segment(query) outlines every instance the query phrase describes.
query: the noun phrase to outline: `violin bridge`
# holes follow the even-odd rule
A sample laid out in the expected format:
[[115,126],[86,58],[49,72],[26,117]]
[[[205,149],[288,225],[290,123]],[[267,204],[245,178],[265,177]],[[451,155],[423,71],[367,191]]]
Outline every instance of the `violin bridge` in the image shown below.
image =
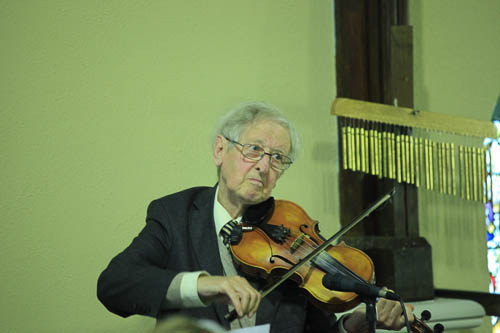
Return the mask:
[[292,242],[290,249],[291,247],[291,253],[293,253],[303,244],[305,235],[306,234],[302,233]]

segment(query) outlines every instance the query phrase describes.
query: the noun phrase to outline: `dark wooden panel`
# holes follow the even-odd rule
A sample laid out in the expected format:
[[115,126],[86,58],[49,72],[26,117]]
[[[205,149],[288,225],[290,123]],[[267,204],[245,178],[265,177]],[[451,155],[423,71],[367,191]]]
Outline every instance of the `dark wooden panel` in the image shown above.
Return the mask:
[[414,301],[434,298],[434,292],[432,266],[432,262],[427,259],[431,257],[431,247],[425,239],[420,237],[411,238],[407,237],[372,237],[368,236],[363,238],[357,237],[344,237],[341,239],[348,244],[364,251],[370,256],[375,265],[376,285],[381,287],[385,286],[399,294],[406,301]]
[[337,96],[349,97],[364,100],[369,98],[368,84],[366,79],[366,74],[368,66],[366,43],[367,38],[366,15],[366,6],[365,1],[359,0],[349,1],[335,0],[336,44],[336,56]]
[[[411,27],[408,27],[408,0],[335,0],[337,81],[337,96],[393,105],[396,96],[399,105],[413,107],[413,56]],[[383,283],[401,290],[403,295],[412,299],[427,299],[433,296],[431,249],[424,239],[418,237],[418,205],[417,190],[414,185],[401,184],[389,179],[380,179],[376,176],[340,169],[339,176],[340,208],[341,225],[346,226],[365,208],[392,188],[396,188],[396,192],[390,204],[369,216],[365,222],[352,229],[346,236],[353,245],[369,252],[375,262],[377,274]],[[342,139],[339,134],[339,152],[342,148]],[[415,268],[419,262],[424,269]]]
[[414,79],[413,72],[413,32],[411,26],[392,26],[390,29],[390,64],[391,70],[389,78],[390,86],[390,90],[389,101],[394,101],[396,98],[399,106],[412,108],[414,104],[413,97],[413,83]]
[[[391,26],[400,20],[398,12],[400,4],[392,0],[369,1],[365,0],[352,0],[348,1],[336,0],[335,5],[336,28],[337,86],[337,96],[389,104],[393,104],[393,95],[401,96],[403,105],[409,101],[413,102],[412,47],[411,34],[406,33],[409,27],[395,29],[394,38],[391,37]],[[350,231],[349,235],[374,235],[379,236],[396,235],[400,236],[405,235],[418,236],[417,192],[413,185],[399,184],[395,181],[361,173],[341,169],[339,180],[341,215],[341,224],[345,225],[351,222],[361,210],[395,186],[398,190],[391,207],[371,217],[374,222],[366,223]],[[411,83],[400,84],[400,77],[408,79]],[[400,41],[401,38],[411,38],[405,42]],[[391,87],[397,87],[395,93]],[[340,137],[339,150],[342,144]],[[403,67],[411,65],[411,69]],[[391,43],[394,39],[398,43]]]

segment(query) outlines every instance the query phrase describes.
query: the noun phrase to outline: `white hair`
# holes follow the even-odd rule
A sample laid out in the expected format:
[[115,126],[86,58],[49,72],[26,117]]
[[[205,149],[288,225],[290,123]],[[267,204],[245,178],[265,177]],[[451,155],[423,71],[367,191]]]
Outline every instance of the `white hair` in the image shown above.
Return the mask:
[[239,105],[221,118],[215,130],[213,138],[213,144],[215,144],[215,139],[217,135],[222,135],[232,140],[238,141],[242,133],[251,125],[259,121],[268,120],[276,122],[288,130],[291,144],[290,150],[287,156],[294,161],[300,148],[300,140],[295,127],[281,111],[276,106],[261,102],[248,102]]

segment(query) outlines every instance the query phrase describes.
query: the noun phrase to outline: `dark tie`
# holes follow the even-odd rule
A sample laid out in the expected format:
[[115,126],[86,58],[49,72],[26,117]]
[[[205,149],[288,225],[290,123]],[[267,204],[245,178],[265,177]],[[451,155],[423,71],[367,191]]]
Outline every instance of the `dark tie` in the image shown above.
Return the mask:
[[231,220],[224,225],[220,231],[223,238],[223,242],[226,247],[228,248],[231,242],[231,234],[234,227],[238,225],[238,222],[234,220]]

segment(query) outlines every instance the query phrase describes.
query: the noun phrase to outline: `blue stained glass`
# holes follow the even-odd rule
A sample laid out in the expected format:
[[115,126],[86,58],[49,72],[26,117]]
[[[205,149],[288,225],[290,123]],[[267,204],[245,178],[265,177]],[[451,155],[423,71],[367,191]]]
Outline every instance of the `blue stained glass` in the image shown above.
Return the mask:
[[486,205],[486,214],[488,218],[489,221],[493,221],[494,219],[494,215],[492,206],[491,202],[487,202]]
[[[500,205],[500,143],[496,140],[486,139],[484,145],[490,145],[491,160],[488,155],[486,159],[487,163],[487,171],[492,177],[488,176],[485,185],[487,188],[489,202],[485,204],[486,225],[487,245],[487,253],[488,267],[490,278],[489,292],[494,293],[500,293]],[[500,332],[500,322],[498,317],[491,317],[494,332]]]

